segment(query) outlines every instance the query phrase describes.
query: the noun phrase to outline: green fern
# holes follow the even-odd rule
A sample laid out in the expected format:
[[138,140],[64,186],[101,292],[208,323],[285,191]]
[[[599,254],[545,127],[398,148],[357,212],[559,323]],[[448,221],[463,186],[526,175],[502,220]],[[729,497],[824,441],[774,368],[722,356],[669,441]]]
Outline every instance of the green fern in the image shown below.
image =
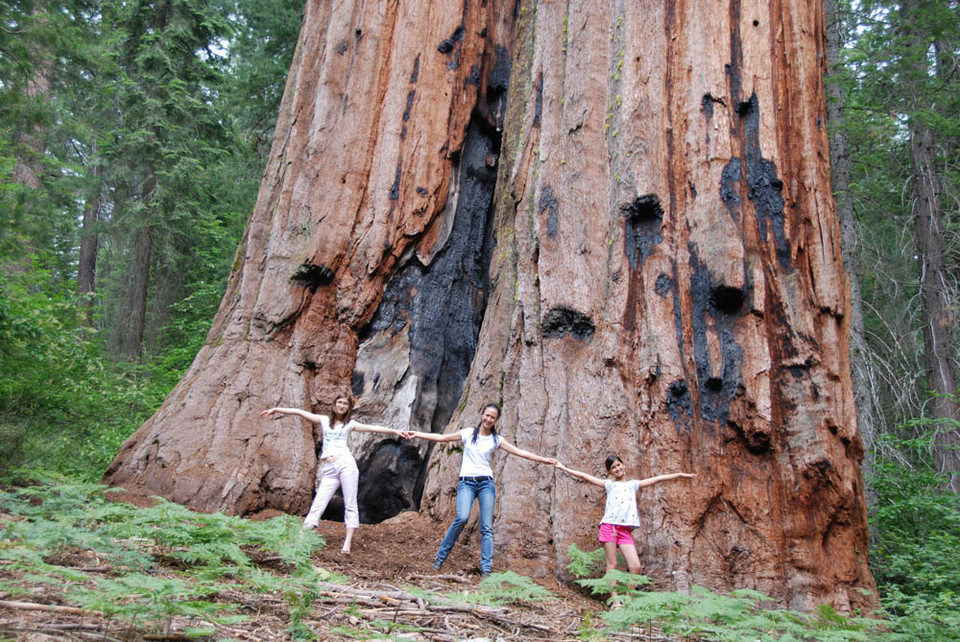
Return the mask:
[[575,544],[571,544],[567,550],[567,555],[569,559],[567,566],[570,573],[576,578],[583,578],[594,577],[602,571],[604,566],[605,555],[603,549],[599,548],[589,552],[583,551]]
[[744,640],[796,640],[827,642],[851,642],[876,637],[878,626],[877,621],[840,616],[828,607],[819,609],[816,617],[802,613],[761,607],[771,599],[756,591],[742,590],[728,596],[716,594],[702,587],[694,587],[690,594],[665,592],[636,592],[622,597],[623,608],[603,614],[608,631],[622,631],[634,626],[654,624],[667,636],[733,642]]
[[[18,573],[20,581],[60,586],[66,601],[103,613],[106,617],[120,617],[142,627],[166,627],[174,616],[201,617],[208,621],[235,617],[235,605],[210,601],[230,581],[287,596],[294,618],[291,634],[297,637],[316,637],[301,622],[316,596],[316,581],[334,579],[332,574],[315,570],[310,563],[312,555],[324,542],[312,532],[303,530],[297,518],[286,517],[260,523],[220,514],[205,515],[159,498],[151,509],[105,501],[102,486],[87,484],[47,484],[34,481],[34,485],[0,493],[0,509],[13,518],[0,525],[0,559],[8,562],[5,569]],[[119,577],[94,575],[59,564],[91,553],[104,564],[122,573]],[[255,566],[250,554],[279,557],[294,570],[291,577],[281,578]],[[151,568],[172,562],[187,569],[175,578],[151,575]],[[210,627],[200,627],[192,635],[210,635]]]
[[642,575],[629,573],[614,569],[606,572],[601,578],[583,579],[577,580],[576,583],[590,589],[593,595],[602,595],[631,593],[635,592],[637,586],[645,586],[654,582],[651,578]]
[[555,595],[547,589],[535,583],[531,578],[520,575],[512,571],[507,571],[502,573],[494,573],[480,582],[478,590],[466,597],[466,601],[473,603],[493,605],[530,603],[548,601],[557,599]]

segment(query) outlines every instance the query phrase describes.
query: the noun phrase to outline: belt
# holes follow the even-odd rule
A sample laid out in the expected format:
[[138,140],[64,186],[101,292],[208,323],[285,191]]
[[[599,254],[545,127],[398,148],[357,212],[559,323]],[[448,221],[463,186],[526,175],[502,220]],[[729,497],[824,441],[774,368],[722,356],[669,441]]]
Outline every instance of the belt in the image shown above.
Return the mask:
[[478,482],[491,480],[494,478],[491,476],[460,476],[459,480],[463,481]]

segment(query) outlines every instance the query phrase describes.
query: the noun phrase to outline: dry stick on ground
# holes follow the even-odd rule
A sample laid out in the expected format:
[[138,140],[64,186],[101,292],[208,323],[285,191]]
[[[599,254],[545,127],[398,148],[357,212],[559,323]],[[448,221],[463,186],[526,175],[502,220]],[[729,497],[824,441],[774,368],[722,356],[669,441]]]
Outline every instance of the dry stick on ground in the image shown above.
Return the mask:
[[416,574],[414,575],[409,575],[410,579],[437,580],[447,580],[460,583],[471,584],[475,581],[459,575],[445,574],[440,575],[436,574],[425,575],[421,574]]
[[[509,618],[510,610],[504,607],[490,607],[454,601],[444,598],[437,598],[441,603],[423,605],[422,609],[427,611],[463,613],[485,618],[499,625],[514,629],[518,627],[535,630],[545,633],[556,633],[556,629],[538,624],[519,622]],[[364,606],[375,607],[380,606],[373,600],[378,600],[393,605],[398,605],[404,601],[422,603],[419,597],[405,591],[396,590],[388,591],[368,590],[318,581],[317,586],[326,590],[320,592],[321,600],[325,595],[337,602],[343,601],[346,596],[352,596],[352,600]]]
[[34,603],[0,600],[0,607],[21,610],[35,610],[78,615],[83,615],[102,616],[101,612],[73,607],[54,605],[38,604]]

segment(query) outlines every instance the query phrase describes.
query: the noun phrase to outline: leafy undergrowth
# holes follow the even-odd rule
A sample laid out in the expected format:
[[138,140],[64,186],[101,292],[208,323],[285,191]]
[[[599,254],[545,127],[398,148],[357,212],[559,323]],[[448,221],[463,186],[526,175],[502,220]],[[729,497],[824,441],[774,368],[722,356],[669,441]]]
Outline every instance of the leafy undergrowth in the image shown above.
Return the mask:
[[[317,565],[325,539],[289,515],[257,522],[218,514],[199,514],[158,498],[147,508],[107,500],[103,486],[87,484],[33,484],[0,491],[0,635],[14,640],[31,631],[76,639],[116,640],[205,638],[218,640],[365,639],[456,640],[483,637],[492,639],[791,640],[861,640],[882,638],[876,621],[843,617],[826,608],[809,615],[772,608],[765,596],[746,590],[725,597],[697,588],[692,594],[645,592],[630,587],[640,576],[614,572],[598,579],[580,579],[578,583],[608,600],[589,599],[568,586],[551,590],[516,572],[497,573],[479,582],[462,575],[418,575],[387,568],[386,538],[369,545],[367,577],[352,572],[358,565],[357,549],[339,570],[335,557],[322,567]],[[594,575],[603,551],[587,553],[571,548],[571,572],[582,577]],[[411,537],[395,545],[407,549],[420,545]]]

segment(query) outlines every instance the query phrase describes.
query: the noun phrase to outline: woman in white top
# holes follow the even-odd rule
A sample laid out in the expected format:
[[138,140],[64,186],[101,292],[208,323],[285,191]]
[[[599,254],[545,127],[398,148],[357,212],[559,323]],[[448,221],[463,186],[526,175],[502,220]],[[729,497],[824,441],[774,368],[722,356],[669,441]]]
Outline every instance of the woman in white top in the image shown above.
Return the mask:
[[625,480],[625,467],[619,456],[610,454],[605,463],[606,468],[612,479],[604,480],[571,468],[559,463],[555,466],[564,472],[588,482],[605,488],[606,494],[605,511],[599,527],[599,539],[605,550],[606,572],[618,568],[617,547],[627,562],[629,572],[639,574],[641,569],[640,562],[632,534],[632,530],[640,525],[636,495],[640,488],[678,478],[695,478],[695,474],[681,473],[666,474],[639,480]]
[[442,434],[419,432],[409,432],[404,435],[436,442],[448,442],[459,441],[464,445],[457,491],[457,516],[445,535],[433,563],[433,568],[439,570],[451,551],[469,517],[474,501],[479,499],[480,509],[481,553],[480,569],[483,578],[491,574],[493,559],[493,518],[495,498],[495,490],[490,460],[492,453],[499,448],[506,452],[532,461],[554,465],[558,462],[554,459],[543,457],[512,445],[497,434],[496,425],[500,415],[499,405],[490,403],[484,406],[479,424],[472,428],[464,428],[454,433]]
[[348,438],[351,431],[379,433],[402,436],[400,431],[383,426],[359,423],[349,418],[354,405],[353,397],[348,394],[339,394],[333,405],[333,412],[330,416],[317,414],[294,408],[275,407],[263,411],[259,417],[266,417],[274,414],[297,415],[313,423],[315,433],[318,424],[322,430],[322,449],[319,455],[318,477],[319,481],[316,494],[304,522],[304,528],[314,528],[318,526],[320,518],[337,489],[342,486],[345,512],[344,517],[346,533],[341,552],[347,554],[351,553],[353,535],[359,524],[357,501],[357,492],[359,472],[353,456],[348,447]]

